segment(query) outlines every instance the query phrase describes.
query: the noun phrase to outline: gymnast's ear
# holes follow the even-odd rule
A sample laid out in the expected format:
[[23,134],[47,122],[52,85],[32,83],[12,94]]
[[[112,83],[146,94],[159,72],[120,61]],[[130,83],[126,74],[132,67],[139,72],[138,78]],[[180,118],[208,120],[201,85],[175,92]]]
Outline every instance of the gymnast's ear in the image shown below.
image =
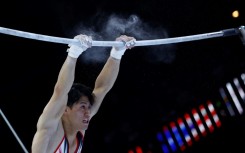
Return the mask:
[[64,112],[65,113],[69,112],[69,108],[70,109],[67,105]]

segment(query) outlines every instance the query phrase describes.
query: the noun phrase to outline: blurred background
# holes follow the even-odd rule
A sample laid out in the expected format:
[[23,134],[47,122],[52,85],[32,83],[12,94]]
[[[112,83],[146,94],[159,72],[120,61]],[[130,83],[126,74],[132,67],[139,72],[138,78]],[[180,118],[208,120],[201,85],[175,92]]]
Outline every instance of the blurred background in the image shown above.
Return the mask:
[[[171,44],[147,46],[139,46],[126,52],[122,59],[119,75],[114,86],[105,98],[103,103],[97,115],[91,121],[84,140],[83,153],[175,153],[179,152],[192,153],[210,152],[239,153],[244,152],[245,136],[244,99],[245,83],[245,49],[239,36],[231,36]],[[244,24],[245,10],[242,0],[201,0],[197,1],[163,0],[132,0],[128,1],[96,0],[85,1],[79,0],[48,0],[36,1],[24,0],[20,1],[14,0],[10,1],[2,0],[0,7],[0,27],[57,37],[71,38],[80,33],[91,35],[94,40],[112,41],[122,34],[133,36],[138,40],[148,40],[169,38],[213,32],[233,28],[238,28]],[[38,118],[50,98],[60,69],[67,55],[67,45],[23,38],[4,34],[0,34],[1,54],[0,67],[1,71],[0,88],[0,108],[26,148],[30,153],[32,139],[35,132]],[[76,73],[76,81],[92,87],[97,76],[109,56],[111,47],[93,47],[79,57]],[[1,152],[22,153],[23,149],[11,131],[3,117],[0,116],[0,140]]]

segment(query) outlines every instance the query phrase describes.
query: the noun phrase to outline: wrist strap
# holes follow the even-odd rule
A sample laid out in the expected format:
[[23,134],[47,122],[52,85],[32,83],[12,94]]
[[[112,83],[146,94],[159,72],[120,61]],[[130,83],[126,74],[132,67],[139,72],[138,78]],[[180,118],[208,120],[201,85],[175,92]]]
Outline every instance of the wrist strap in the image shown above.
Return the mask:
[[113,47],[110,53],[110,56],[116,59],[121,59],[124,54],[126,50],[125,49],[119,50],[117,50]]
[[67,50],[68,54],[70,57],[77,58],[81,55],[84,50],[81,48],[75,45],[73,45],[68,49]]

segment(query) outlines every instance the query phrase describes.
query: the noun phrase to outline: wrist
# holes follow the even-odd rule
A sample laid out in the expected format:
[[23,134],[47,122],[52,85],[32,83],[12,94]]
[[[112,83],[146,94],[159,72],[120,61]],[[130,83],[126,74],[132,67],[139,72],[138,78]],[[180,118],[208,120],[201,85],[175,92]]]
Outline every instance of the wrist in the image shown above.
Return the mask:
[[113,47],[110,53],[110,56],[116,59],[119,59],[120,60],[124,54],[126,50],[127,49],[117,50]]
[[78,58],[82,53],[84,50],[81,48],[75,45],[72,45],[71,47],[67,49],[68,55],[69,56],[74,58]]

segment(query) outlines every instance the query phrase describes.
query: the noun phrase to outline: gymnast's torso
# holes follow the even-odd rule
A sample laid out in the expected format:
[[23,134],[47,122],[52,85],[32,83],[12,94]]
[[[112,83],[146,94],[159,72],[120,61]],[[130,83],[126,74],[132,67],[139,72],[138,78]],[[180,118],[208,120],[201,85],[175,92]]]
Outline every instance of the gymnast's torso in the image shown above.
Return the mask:
[[74,138],[70,138],[74,141],[68,143],[68,137],[66,137],[63,126],[61,121],[60,121],[57,128],[56,127],[56,131],[51,132],[47,132],[47,130],[41,130],[37,133],[36,134],[34,138],[35,140],[33,145],[35,146],[35,151],[32,151],[32,153],[76,153],[80,153],[82,149],[83,141],[83,134],[81,131],[77,131],[76,135],[74,135]]
[[[69,148],[68,141],[65,135],[65,133],[60,143],[54,152],[55,153],[69,153]],[[82,149],[83,139],[82,135],[79,131],[77,134],[77,137],[76,142],[75,149],[74,153],[80,153]],[[73,152],[74,151],[70,152],[73,153]]]

